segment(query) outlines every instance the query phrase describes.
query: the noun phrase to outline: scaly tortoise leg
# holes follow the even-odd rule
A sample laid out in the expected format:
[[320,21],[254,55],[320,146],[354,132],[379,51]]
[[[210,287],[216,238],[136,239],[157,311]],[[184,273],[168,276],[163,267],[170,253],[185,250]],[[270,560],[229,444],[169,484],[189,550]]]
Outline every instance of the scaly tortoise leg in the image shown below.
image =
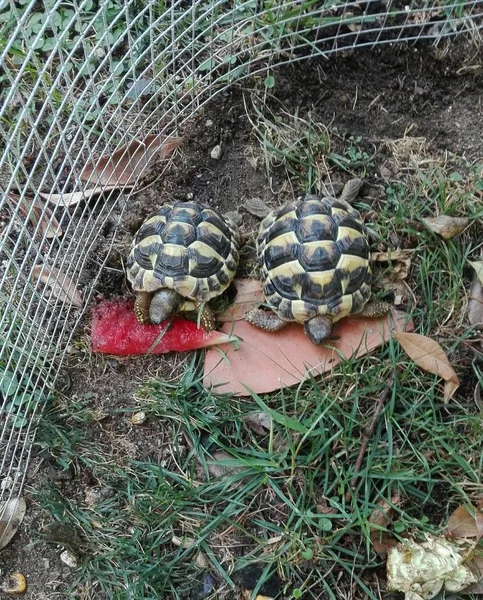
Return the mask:
[[272,311],[265,311],[259,308],[255,308],[247,312],[244,317],[246,321],[255,326],[266,331],[274,332],[280,330],[289,324],[288,322],[281,319],[277,314]]
[[215,330],[217,323],[216,315],[210,305],[206,303],[197,303],[189,302],[181,307],[180,311],[185,319],[199,323],[207,331]]
[[206,331],[211,331],[215,329],[217,324],[216,316],[213,310],[209,304],[205,303],[198,303],[196,306],[197,316],[201,310],[200,319],[200,323]]
[[374,300],[366,304],[362,310],[354,316],[359,316],[371,318],[379,318],[384,316],[389,313],[391,309],[391,305],[386,302],[378,300]]
[[141,324],[145,324],[150,322],[149,315],[149,308],[152,298],[152,294],[147,292],[140,292],[142,291],[136,293],[136,297],[134,305],[134,313],[137,321]]

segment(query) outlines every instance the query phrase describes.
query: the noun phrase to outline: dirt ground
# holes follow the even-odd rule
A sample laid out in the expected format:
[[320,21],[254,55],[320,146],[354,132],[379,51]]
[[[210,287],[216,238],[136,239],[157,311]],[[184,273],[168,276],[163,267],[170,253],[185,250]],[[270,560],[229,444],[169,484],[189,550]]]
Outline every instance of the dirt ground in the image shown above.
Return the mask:
[[[359,145],[371,155],[376,147],[375,165],[366,179],[367,190],[384,183],[380,169],[391,159],[382,142],[402,138],[405,133],[426,139],[433,154],[456,153],[470,160],[483,156],[483,55],[467,44],[460,43],[448,54],[423,46],[397,49],[387,46],[375,51],[362,51],[285,67],[276,72],[276,87],[270,91],[288,112],[311,110],[312,118],[338,130],[340,145],[352,136],[361,138]],[[97,289],[98,299],[128,294],[122,267],[132,236],[147,215],[165,201],[193,199],[204,202],[225,212],[238,210],[242,216],[242,230],[248,235],[255,231],[259,222],[240,207],[248,198],[259,197],[272,206],[304,191],[288,187],[282,173],[278,173],[270,188],[266,180],[259,146],[245,113],[242,93],[249,88],[249,81],[220,95],[185,128],[186,139],[176,158],[155,187],[130,199]],[[103,443],[123,446],[120,450],[137,459],[160,460],[160,444],[163,434],[159,424],[153,423],[141,431],[131,426],[128,419],[111,414],[112,409],[136,406],[135,392],[141,379],[149,374],[171,379],[180,372],[187,357],[172,355],[160,357],[122,359],[89,355],[87,349],[73,348],[67,365],[71,386],[67,393],[68,401],[88,400],[87,406],[100,416],[92,426]],[[14,571],[21,571],[27,576],[28,590],[24,597],[37,600],[69,597],[62,591],[71,578],[71,569],[60,560],[61,545],[44,541],[30,549],[29,542],[46,532],[50,520],[36,506],[28,490],[42,486],[46,480],[54,480],[60,489],[74,501],[84,498],[89,482],[85,473],[75,471],[67,482],[60,477],[60,467],[35,450],[30,466],[25,493],[28,504],[27,515],[18,533],[0,557],[1,578]],[[244,252],[240,270],[249,275],[253,266],[254,246],[249,244]],[[106,253],[113,230],[108,227],[100,233],[96,254]],[[211,149],[221,142],[223,153],[219,161],[210,157]],[[96,263],[89,265],[90,273],[95,273]],[[87,336],[86,331],[79,331],[80,338]]]

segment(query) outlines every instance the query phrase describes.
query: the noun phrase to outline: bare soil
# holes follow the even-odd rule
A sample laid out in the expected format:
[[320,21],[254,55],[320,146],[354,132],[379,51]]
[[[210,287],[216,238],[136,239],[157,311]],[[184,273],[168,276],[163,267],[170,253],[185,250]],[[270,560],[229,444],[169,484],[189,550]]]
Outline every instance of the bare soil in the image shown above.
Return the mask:
[[[276,86],[271,92],[290,114],[311,110],[313,118],[338,131],[341,144],[352,136],[361,138],[360,146],[372,154],[376,148],[375,165],[366,179],[367,190],[384,182],[380,170],[391,157],[383,141],[402,138],[406,133],[426,138],[435,157],[453,152],[470,160],[483,156],[483,56],[466,43],[457,43],[448,54],[423,46],[396,49],[388,45],[376,51],[360,51],[285,67],[275,72]],[[184,132],[186,140],[173,161],[155,186],[130,198],[118,229],[115,243],[107,258],[107,266],[97,286],[98,299],[129,294],[123,272],[123,264],[132,236],[147,215],[165,201],[192,199],[207,203],[223,211],[239,211],[243,218],[242,227],[248,241],[240,269],[243,274],[250,274],[253,268],[253,234],[259,222],[241,207],[246,200],[257,196],[272,206],[304,191],[288,187],[281,172],[268,186],[258,144],[245,113],[243,94],[250,84],[246,83],[218,96],[188,124]],[[124,455],[141,460],[161,461],[169,433],[154,421],[141,430],[131,426],[128,417],[116,415],[113,410],[137,406],[135,395],[139,382],[147,376],[175,379],[190,356],[169,355],[144,358],[117,358],[91,355],[83,346],[72,349],[66,368],[72,384],[66,394],[68,402],[83,402],[98,418],[88,425],[93,439],[107,445],[115,455]],[[29,542],[47,534],[51,519],[34,504],[29,488],[39,489],[49,479],[73,502],[82,502],[91,483],[88,472],[74,468],[66,477],[61,468],[35,448],[29,471],[25,493],[28,504],[28,513],[17,535],[0,557],[1,578],[17,570],[27,576],[28,590],[24,597],[35,600],[71,597],[64,591],[72,570],[59,560],[63,545],[42,541],[30,549]],[[116,220],[114,213],[111,226],[100,232],[96,252],[98,256],[106,253]],[[223,153],[218,161],[210,156],[212,147],[221,143]],[[85,278],[96,275],[97,263],[91,262]],[[86,319],[86,329],[78,337],[88,339],[88,323]],[[338,174],[341,180],[349,178],[349,174]]]

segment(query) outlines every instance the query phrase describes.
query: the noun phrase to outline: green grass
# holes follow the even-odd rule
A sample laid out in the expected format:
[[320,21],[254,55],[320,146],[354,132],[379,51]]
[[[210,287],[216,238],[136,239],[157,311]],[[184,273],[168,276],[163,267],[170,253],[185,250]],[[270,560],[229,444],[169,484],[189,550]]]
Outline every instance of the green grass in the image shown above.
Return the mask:
[[[84,406],[74,406],[45,420],[39,444],[65,465],[76,463],[81,472],[86,468],[109,494],[90,509],[61,494],[53,485],[37,494],[42,507],[57,522],[75,528],[83,542],[83,561],[76,575],[79,583],[95,582],[98,598],[185,598],[211,574],[217,592],[232,587],[238,571],[253,562],[279,573],[284,583],[281,598],[297,597],[298,588],[305,598],[318,598],[322,592],[336,599],[338,587],[348,594],[351,576],[358,586],[354,597],[377,597],[366,579],[384,563],[371,548],[368,518],[381,500],[389,501],[396,493],[401,497],[391,528],[396,536],[411,531],[422,541],[424,532],[441,533],[449,512],[468,497],[482,479],[481,446],[483,439],[480,414],[471,398],[460,397],[446,407],[442,402],[441,382],[411,364],[396,344],[391,343],[379,355],[344,363],[325,381],[315,381],[262,399],[250,398],[240,402],[226,397],[217,397],[202,388],[193,363],[177,385],[151,380],[139,392],[140,407],[150,419],[161,422],[170,440],[164,461],[139,461],[112,455],[112,450],[94,441],[82,425]],[[364,430],[386,380],[397,372],[396,380],[371,438],[359,473],[353,472]],[[270,409],[272,427],[265,435],[255,434],[242,418],[258,410],[265,403]],[[225,452],[228,458],[214,463],[227,467],[227,474],[209,474],[214,452]],[[194,558],[202,551],[208,568],[198,567]],[[188,540],[186,548],[175,546],[172,536]],[[346,497],[352,478],[356,477],[353,491]]]
[[[482,167],[453,157],[451,163],[426,163],[413,153],[410,164],[394,152],[409,169],[396,182],[387,182],[385,199],[359,199],[355,204],[369,219],[375,246],[388,248],[394,234],[402,247],[412,249],[412,264],[406,283],[410,291],[405,308],[413,317],[416,331],[434,338],[443,346],[462,383],[450,404],[443,404],[443,381],[414,365],[394,340],[369,356],[343,362],[328,375],[273,394],[239,399],[212,394],[201,386],[200,361],[193,360],[177,381],[148,380],[136,391],[137,408],[110,410],[105,417],[118,436],[105,435],[110,426],[98,421],[88,402],[60,401],[45,417],[36,443],[65,469],[75,466],[80,476],[87,474],[100,495],[92,506],[81,500],[75,482],[62,491],[53,484],[31,491],[50,520],[74,530],[81,541],[75,549],[81,559],[73,587],[86,590],[85,598],[215,598],[239,588],[244,569],[255,565],[265,586],[279,577],[279,598],[377,598],[384,594],[385,561],[372,548],[370,517],[381,502],[399,496],[388,531],[398,539],[409,534],[422,542],[425,533],[442,534],[450,513],[461,503],[470,502],[481,487],[483,430],[480,410],[473,398],[475,385],[482,377],[473,332],[465,321],[465,291],[472,275],[466,261],[480,253],[482,208],[474,192],[483,188]],[[358,159],[371,154],[353,140],[344,148],[330,130],[309,122],[310,137],[301,135],[309,117],[297,115],[288,124],[284,117],[259,120],[257,129],[269,179],[276,174],[293,175],[301,189],[313,189],[324,165],[333,176],[340,167],[330,156],[346,157],[344,177],[373,168]],[[465,216],[471,220],[466,231],[449,241],[443,241],[424,225],[422,218],[437,214]],[[148,435],[161,437],[158,451],[148,447],[138,460],[125,449],[144,436],[142,428],[126,431],[120,426],[133,410],[144,410]],[[377,402],[390,378],[394,379],[363,456],[359,471],[355,466]],[[271,427],[262,433],[254,431],[244,417],[260,411],[270,418]],[[390,265],[379,268],[378,278],[392,274]],[[39,539],[49,539],[46,531],[39,531]]]

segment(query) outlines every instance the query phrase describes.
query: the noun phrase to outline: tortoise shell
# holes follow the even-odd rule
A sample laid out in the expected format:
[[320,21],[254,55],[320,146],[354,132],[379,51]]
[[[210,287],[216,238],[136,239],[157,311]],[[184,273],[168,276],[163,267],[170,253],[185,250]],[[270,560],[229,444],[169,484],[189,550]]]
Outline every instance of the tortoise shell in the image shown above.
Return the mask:
[[369,259],[370,254],[367,233],[359,212],[344,200],[327,197],[323,198],[308,196],[302,201],[289,204],[274,210],[261,222],[257,243],[257,251],[266,303],[282,320],[303,323],[316,316],[329,315],[334,322],[348,315],[361,311],[371,296],[371,285],[372,275]]
[[126,265],[127,269],[127,277],[134,291],[151,293],[163,288],[173,289],[186,299],[198,302],[206,302],[220,294],[228,287],[235,275],[239,257],[240,235],[237,226],[213,209],[195,202],[177,202],[166,204],[148,216],[134,237]]

